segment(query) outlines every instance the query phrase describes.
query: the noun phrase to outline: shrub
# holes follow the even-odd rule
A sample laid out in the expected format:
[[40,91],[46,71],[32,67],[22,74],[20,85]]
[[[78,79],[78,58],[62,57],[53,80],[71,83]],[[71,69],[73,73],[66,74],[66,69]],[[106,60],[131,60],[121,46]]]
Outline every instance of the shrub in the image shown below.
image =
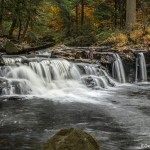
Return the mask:
[[150,35],[146,35],[143,37],[144,43],[144,44],[149,45],[150,45]]
[[70,46],[84,46],[82,47],[86,46],[90,46],[96,42],[96,39],[94,35],[92,34],[88,34],[90,35],[84,35],[76,37],[77,38],[72,38],[72,39],[67,41],[65,44],[65,45]]
[[142,29],[138,29],[133,31],[130,33],[130,39],[134,42],[136,43],[141,42],[143,35],[144,34]]
[[125,34],[121,33],[119,34],[115,37],[115,41],[117,46],[123,46],[127,44],[128,42],[128,38]]
[[128,38],[126,34],[122,33],[115,33],[111,35],[112,36],[108,38],[103,42],[106,44],[112,44],[116,46],[123,46],[127,44],[128,42]]

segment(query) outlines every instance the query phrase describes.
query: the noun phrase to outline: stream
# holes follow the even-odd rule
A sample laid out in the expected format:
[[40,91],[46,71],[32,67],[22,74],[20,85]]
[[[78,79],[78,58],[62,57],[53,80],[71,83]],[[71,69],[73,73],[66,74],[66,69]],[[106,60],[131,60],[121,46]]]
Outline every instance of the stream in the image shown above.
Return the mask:
[[[80,63],[75,64],[62,59],[50,60],[38,58],[28,58],[28,64],[22,62],[22,58],[6,58],[5,56],[4,60],[7,65],[0,67],[1,96],[0,97],[0,150],[41,150],[46,141],[62,128],[70,128],[70,127],[82,129],[95,137],[101,147],[105,150],[140,150],[149,149],[150,145],[150,84],[147,82],[135,83],[131,84],[127,83],[120,83],[115,80],[104,70],[95,65]],[[124,76],[120,74],[119,78],[123,77],[123,81],[125,81]],[[115,69],[119,71],[123,69]],[[18,64],[15,63],[16,59]]]

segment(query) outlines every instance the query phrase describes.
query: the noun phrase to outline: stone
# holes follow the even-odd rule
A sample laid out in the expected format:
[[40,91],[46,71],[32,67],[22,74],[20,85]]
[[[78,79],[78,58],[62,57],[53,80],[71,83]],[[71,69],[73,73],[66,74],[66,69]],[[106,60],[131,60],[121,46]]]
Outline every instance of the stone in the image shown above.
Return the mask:
[[7,54],[15,54],[19,52],[20,50],[12,41],[8,40],[6,42],[5,49]]
[[0,55],[0,66],[6,65],[5,64],[5,63],[2,57]]
[[0,42],[0,51],[4,49],[3,44],[4,43]]
[[100,150],[99,147],[99,146],[92,136],[83,131],[79,129],[76,129],[72,128],[70,129],[63,129],[61,130],[49,140],[48,141],[45,145],[43,149],[44,150]]

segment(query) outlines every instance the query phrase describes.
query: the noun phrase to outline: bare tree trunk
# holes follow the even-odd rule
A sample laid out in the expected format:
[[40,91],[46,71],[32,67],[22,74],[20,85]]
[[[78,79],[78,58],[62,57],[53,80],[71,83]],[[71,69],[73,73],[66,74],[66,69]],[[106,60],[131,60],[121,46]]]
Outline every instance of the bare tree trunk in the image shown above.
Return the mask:
[[136,22],[136,0],[127,0],[126,9],[126,26],[128,30],[132,30]]
[[123,0],[118,0],[118,5],[119,19],[119,27],[122,28],[122,24],[123,20],[122,16],[123,12]]
[[13,33],[17,23],[17,19],[15,15],[14,15],[11,26],[9,32],[9,38],[12,38]]
[[84,23],[84,0],[81,0],[81,25],[85,24]]
[[30,15],[28,15],[27,21],[22,35],[21,40],[23,40],[24,39],[28,29],[30,21]]
[[78,4],[76,4],[76,29],[78,32],[78,14],[79,16],[78,8]]
[[22,27],[22,22],[20,18],[19,21],[19,25],[18,38],[18,42],[20,39]]
[[3,18],[4,4],[4,0],[1,0],[0,5],[0,31],[3,31]]
[[126,0],[122,0],[122,27],[125,27],[126,21]]
[[120,28],[124,27],[123,26],[123,16],[122,18],[123,10],[123,4],[121,0],[120,3]]
[[114,15],[115,19],[114,17],[115,27],[117,27],[117,0],[114,1],[115,5],[114,3],[115,11],[115,17]]

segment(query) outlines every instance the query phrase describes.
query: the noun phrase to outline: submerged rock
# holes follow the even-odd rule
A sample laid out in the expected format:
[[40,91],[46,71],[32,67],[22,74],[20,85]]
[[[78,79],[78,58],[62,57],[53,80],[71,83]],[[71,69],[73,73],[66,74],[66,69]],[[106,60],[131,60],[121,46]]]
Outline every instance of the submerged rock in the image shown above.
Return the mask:
[[71,128],[72,129],[63,129],[60,131],[49,140],[44,147],[43,150],[100,150],[98,145],[97,143],[92,136],[83,131],[79,129],[75,129]]

